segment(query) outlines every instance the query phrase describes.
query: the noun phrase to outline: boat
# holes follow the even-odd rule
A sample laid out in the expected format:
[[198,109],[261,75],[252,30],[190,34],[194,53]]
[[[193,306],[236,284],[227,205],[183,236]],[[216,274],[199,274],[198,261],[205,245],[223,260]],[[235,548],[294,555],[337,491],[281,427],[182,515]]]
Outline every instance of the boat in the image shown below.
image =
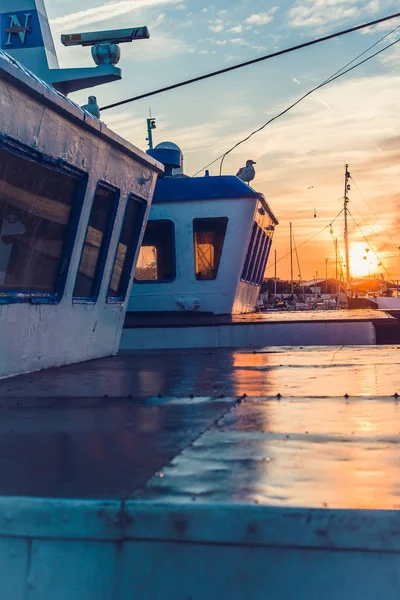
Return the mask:
[[[145,153],[118,136],[97,119],[31,72],[7,53],[0,49],[0,336],[0,378],[110,355],[117,352],[136,260],[151,204],[157,174],[162,171],[162,166]],[[19,22],[21,14],[1,15],[2,25]],[[28,48],[17,49],[26,56],[36,53],[29,46],[38,39],[26,37]],[[20,41],[19,34],[11,30],[1,42],[8,50],[8,39]],[[26,15],[32,14],[32,35],[40,35],[34,31],[36,12],[26,7]],[[36,48],[42,60],[45,47]]]
[[258,312],[257,308],[264,274],[278,220],[264,196],[234,176],[210,176],[207,171],[203,177],[187,177],[183,172],[183,157],[181,149],[172,142],[162,142],[146,152],[164,165],[164,172],[157,179],[149,220],[139,256],[121,340],[121,351],[189,348],[247,347],[333,344],[375,344],[377,329],[393,323],[392,317],[369,310],[356,312],[336,310],[336,304],[324,306],[323,313],[312,310],[276,312]]
[[[260,195],[233,179],[205,177],[190,183],[159,177],[170,164],[143,152],[121,138],[54,88],[55,72],[47,83],[1,50],[0,55],[0,188],[1,232],[0,259],[0,600],[127,600],[191,600],[308,598],[390,600],[398,597],[399,528],[396,458],[399,353],[391,347],[265,347],[265,342],[336,339],[373,342],[372,315],[356,318],[338,314],[335,320],[272,321],[266,331],[264,317],[247,312],[257,294],[257,282],[272,239],[265,229],[275,219]],[[149,310],[142,298],[156,276],[171,286],[171,245],[160,262],[152,220],[175,222],[179,244],[176,203],[190,214],[185,282],[194,283],[187,296],[177,287],[169,304],[155,295]],[[23,0],[20,12],[1,14],[2,40],[35,32],[24,29],[45,20],[43,1]],[[232,266],[224,254],[233,233],[224,219],[235,219],[235,212],[224,212],[236,202],[249,229],[237,252],[243,264]],[[232,268],[234,278],[224,302],[209,302],[198,285],[205,283],[213,296],[225,269]],[[137,324],[129,330],[140,347],[116,353],[128,304]],[[207,198],[177,200],[176,190],[205,185]],[[209,195],[223,185],[238,191],[213,203]],[[215,227],[193,224],[193,219],[218,220]],[[395,319],[374,311],[375,319],[391,325]],[[163,224],[162,244],[175,226]],[[167,316],[174,321],[169,329],[156,323]],[[179,333],[175,350],[164,341]],[[258,252],[248,254],[254,231]],[[40,20],[27,18],[40,8]],[[176,274],[182,269],[181,257],[177,255]],[[168,186],[175,192],[172,201],[167,200]],[[150,203],[164,189],[161,202]],[[195,244],[208,246],[199,255]],[[254,346],[249,352],[246,336]]]

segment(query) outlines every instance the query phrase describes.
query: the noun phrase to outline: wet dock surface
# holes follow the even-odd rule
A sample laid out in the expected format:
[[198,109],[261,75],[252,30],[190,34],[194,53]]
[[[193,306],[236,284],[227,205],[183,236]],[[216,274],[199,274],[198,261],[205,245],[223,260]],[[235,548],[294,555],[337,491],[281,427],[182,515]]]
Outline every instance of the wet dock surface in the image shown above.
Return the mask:
[[0,494],[57,497],[106,498],[136,498],[166,501],[233,501],[285,506],[323,506],[349,508],[398,508],[400,504],[400,479],[397,472],[400,459],[400,405],[396,393],[400,394],[400,347],[267,348],[257,351],[215,350],[123,353],[115,357],[0,381]]

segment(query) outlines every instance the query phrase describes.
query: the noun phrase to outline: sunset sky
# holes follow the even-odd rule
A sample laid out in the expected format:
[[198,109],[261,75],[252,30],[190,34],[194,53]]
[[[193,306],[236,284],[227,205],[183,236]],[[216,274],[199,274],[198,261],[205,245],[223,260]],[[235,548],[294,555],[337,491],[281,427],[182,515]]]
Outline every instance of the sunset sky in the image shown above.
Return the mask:
[[[280,222],[274,244],[278,257],[278,277],[289,277],[289,222],[292,222],[297,246],[316,236],[298,249],[302,279],[325,275],[325,258],[329,258],[328,275],[335,275],[334,236],[339,239],[340,252],[344,257],[342,216],[335,222],[330,233],[329,224],[343,207],[344,164],[349,162],[351,175],[350,209],[360,228],[350,218],[351,264],[353,277],[384,274],[386,278],[400,279],[400,235],[399,228],[400,180],[398,115],[400,102],[400,43],[391,49],[330,85],[316,92],[293,110],[234,151],[225,161],[224,174],[235,174],[249,157],[257,162],[253,187],[264,193]],[[53,0],[46,3],[61,66],[91,66],[90,51],[80,48],[63,48],[59,43],[60,34],[139,25],[148,25],[151,39],[121,46],[123,81],[95,89],[99,104],[103,105],[165,85],[280,49],[398,11],[398,2],[391,0],[279,0],[217,0],[212,4],[197,0],[85,0],[85,4],[76,0]],[[175,141],[184,151],[186,174],[193,174],[306,92],[323,81],[395,27],[399,29],[377,47],[373,52],[400,37],[400,23],[399,19],[370,30],[348,36],[203,82],[105,112],[101,116],[109,126],[141,148],[146,148],[145,127],[149,106],[157,120],[156,143],[166,140]],[[83,104],[88,96],[87,92],[73,95],[73,99]],[[266,274],[273,276],[273,253]],[[219,162],[210,168],[213,175],[219,173]],[[368,253],[364,235],[373,247]]]

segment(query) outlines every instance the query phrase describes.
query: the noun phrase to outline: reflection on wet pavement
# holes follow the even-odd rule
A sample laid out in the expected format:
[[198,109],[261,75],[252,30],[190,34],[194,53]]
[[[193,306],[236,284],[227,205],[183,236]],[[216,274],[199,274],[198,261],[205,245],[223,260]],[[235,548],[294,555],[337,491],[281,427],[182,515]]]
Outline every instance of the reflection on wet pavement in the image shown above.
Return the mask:
[[387,346],[354,348],[267,348],[256,351],[216,350],[127,353],[111,358],[0,381],[0,494],[116,498],[141,498],[159,501],[217,501],[261,503],[266,505],[371,508],[400,508],[398,468],[400,464],[400,407],[396,393],[400,393],[400,348]]
[[93,361],[60,369],[53,369],[11,379],[0,381],[0,397],[59,398],[133,397],[138,398],[156,397],[217,396],[223,394],[227,396],[273,396],[279,393],[286,396],[379,395],[385,396],[400,392],[400,348],[395,346],[369,347],[267,348],[256,351],[240,351],[227,349],[187,351],[152,351],[123,353],[115,357]]
[[193,501],[255,502],[269,505],[344,508],[400,508],[400,483],[398,473],[400,461],[400,405],[395,401],[333,398],[329,399],[277,400],[249,399],[233,409],[212,428],[205,433],[163,470],[162,478],[156,475],[146,486],[136,493],[134,497],[168,502]]

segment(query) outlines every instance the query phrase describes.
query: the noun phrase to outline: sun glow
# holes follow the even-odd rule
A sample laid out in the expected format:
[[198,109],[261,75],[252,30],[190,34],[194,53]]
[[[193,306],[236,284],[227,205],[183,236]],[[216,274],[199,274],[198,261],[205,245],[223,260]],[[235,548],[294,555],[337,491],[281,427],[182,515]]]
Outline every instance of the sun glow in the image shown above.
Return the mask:
[[372,277],[380,272],[381,265],[371,250],[367,247],[366,243],[360,242],[352,242],[349,250],[350,258],[350,269],[352,277]]

